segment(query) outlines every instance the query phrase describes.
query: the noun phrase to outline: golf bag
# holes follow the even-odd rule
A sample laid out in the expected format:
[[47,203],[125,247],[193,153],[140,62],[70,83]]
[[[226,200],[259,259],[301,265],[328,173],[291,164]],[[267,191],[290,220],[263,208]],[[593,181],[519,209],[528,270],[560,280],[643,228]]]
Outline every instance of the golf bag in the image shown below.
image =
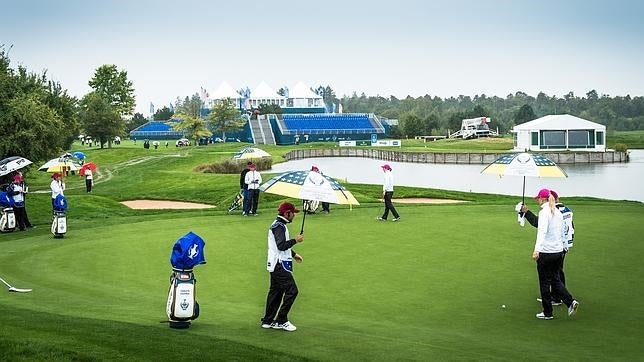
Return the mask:
[[59,194],[54,200],[53,205],[53,218],[51,227],[51,231],[55,238],[63,238],[66,232],[67,228],[66,215],[67,203],[65,197]]
[[0,206],[1,210],[0,219],[0,232],[11,232],[15,230],[16,225],[16,221],[14,211],[12,207],[12,200],[6,192],[0,192]]
[[166,311],[169,321],[170,328],[188,328],[190,325],[190,321],[196,319],[199,315],[199,305],[196,299],[196,280],[191,269],[196,265],[205,263],[204,250],[205,242],[197,235],[192,232],[190,232],[181,238],[174,244],[170,260],[172,267],[172,273],[170,277],[170,287],[168,293]]
[[191,269],[185,270],[174,268],[170,278],[170,286],[168,295],[166,312],[170,322],[170,327],[175,328],[187,328],[191,320],[198,318],[199,314],[199,305],[196,299],[196,280]]
[[244,196],[243,195],[243,190],[240,190],[235,196],[230,206],[229,205],[228,213],[229,213],[237,209],[243,205]]
[[317,210],[319,206],[320,202],[316,200],[303,200],[303,208],[306,212],[310,214],[314,214]]

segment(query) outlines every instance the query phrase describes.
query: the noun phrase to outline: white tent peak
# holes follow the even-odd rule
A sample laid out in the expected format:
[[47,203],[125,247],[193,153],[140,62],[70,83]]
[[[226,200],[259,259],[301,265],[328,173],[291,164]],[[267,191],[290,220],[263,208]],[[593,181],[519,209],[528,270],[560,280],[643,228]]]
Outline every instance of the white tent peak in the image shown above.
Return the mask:
[[224,80],[211,96],[212,99],[223,99],[227,98],[236,99],[241,98],[240,94],[235,90],[232,87],[228,82],[225,81]]
[[270,99],[277,99],[284,98],[284,97],[280,95],[263,81],[256,87],[256,88],[252,90],[251,94],[251,98],[255,98],[255,99],[259,98]]
[[305,98],[322,99],[323,97],[317,94],[310,90],[310,89],[307,85],[300,81],[291,89],[289,91],[289,98]]

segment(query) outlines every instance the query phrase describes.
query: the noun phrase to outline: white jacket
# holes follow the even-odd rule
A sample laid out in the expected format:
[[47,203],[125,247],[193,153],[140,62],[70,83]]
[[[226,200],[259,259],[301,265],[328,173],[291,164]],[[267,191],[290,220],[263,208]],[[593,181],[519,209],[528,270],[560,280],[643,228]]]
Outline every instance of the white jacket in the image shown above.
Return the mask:
[[248,186],[248,189],[259,189],[260,186],[262,182],[262,178],[261,173],[260,173],[255,170],[251,170],[246,173],[245,178],[245,184],[249,185]]

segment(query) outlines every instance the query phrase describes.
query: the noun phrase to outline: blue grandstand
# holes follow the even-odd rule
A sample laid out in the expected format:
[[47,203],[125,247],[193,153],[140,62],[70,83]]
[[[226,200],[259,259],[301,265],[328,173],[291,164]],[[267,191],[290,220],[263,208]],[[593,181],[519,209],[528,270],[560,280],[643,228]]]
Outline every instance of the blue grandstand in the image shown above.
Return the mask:
[[320,113],[318,114],[295,114],[269,115],[269,119],[274,136],[276,144],[290,144],[305,141],[330,141],[353,140],[370,140],[373,134],[380,135],[385,135],[385,128],[378,118],[373,114],[363,114],[359,113],[339,114]]
[[150,139],[154,140],[171,139],[178,139],[183,137],[184,131],[178,131],[173,128],[173,123],[179,122],[176,120],[169,121],[151,121],[131,131],[130,132],[130,139]]

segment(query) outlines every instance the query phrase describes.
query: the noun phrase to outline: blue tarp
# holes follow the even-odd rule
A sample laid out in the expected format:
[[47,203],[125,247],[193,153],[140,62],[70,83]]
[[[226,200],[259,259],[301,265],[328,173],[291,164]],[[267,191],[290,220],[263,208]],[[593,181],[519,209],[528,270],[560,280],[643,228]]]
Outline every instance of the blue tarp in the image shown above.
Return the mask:
[[196,265],[206,263],[205,259],[204,250],[205,243],[201,237],[191,231],[185,235],[178,239],[174,245],[171,253],[170,262],[173,267],[179,269],[191,269]]

